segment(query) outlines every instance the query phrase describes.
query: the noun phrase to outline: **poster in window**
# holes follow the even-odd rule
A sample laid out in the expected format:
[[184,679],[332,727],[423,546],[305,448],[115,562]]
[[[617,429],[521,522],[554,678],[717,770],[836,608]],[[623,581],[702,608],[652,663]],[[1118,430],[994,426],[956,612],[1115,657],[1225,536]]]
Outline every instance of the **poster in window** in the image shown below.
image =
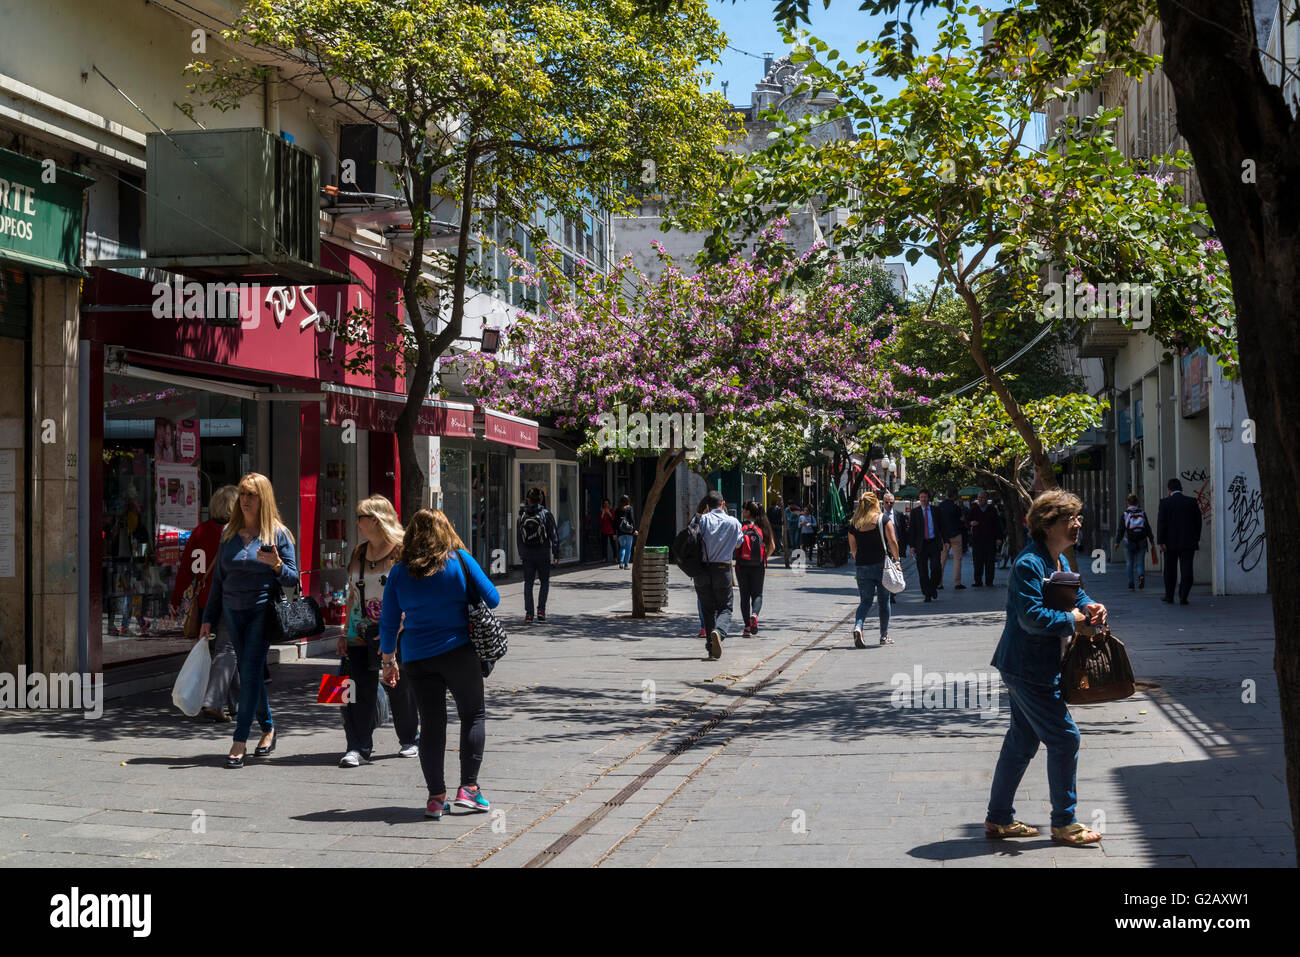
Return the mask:
[[1181,395],[1181,413],[1183,417],[1191,417],[1208,409],[1210,381],[1208,351],[1204,346],[1182,356],[1180,361],[1182,386]]

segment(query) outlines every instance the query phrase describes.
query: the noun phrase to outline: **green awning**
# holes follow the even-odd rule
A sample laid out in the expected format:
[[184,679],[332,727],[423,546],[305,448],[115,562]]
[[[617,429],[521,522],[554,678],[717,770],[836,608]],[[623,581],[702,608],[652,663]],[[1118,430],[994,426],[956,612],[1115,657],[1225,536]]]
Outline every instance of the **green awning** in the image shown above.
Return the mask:
[[981,487],[973,486],[965,486],[959,492],[959,497],[974,497],[976,496],[981,492],[986,490]]
[[915,498],[919,493],[919,488],[915,486],[910,485],[899,489],[895,494],[898,499],[908,499]]
[[95,182],[90,178],[6,149],[0,149],[0,261],[27,272],[79,276],[86,275],[78,263],[82,236],[82,193]]

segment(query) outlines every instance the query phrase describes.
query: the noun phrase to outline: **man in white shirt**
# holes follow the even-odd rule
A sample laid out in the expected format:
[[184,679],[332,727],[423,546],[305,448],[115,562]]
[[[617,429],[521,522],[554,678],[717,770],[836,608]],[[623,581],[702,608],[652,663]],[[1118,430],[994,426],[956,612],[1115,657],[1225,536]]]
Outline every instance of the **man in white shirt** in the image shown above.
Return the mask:
[[731,562],[734,551],[743,538],[740,522],[726,511],[725,501],[721,493],[715,490],[709,492],[702,505],[707,504],[708,509],[693,520],[699,525],[702,535],[705,567],[701,574],[695,577],[694,582],[703,617],[703,625],[706,631],[706,649],[710,659],[720,659],[722,642],[726,639],[732,615],[733,597]]

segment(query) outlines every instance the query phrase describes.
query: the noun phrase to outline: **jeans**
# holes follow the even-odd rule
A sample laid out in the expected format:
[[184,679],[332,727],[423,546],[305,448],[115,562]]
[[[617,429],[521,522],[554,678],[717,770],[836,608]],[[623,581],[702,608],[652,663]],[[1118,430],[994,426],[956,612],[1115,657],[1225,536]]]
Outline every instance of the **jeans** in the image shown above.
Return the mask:
[[882,638],[887,636],[890,613],[889,591],[883,585],[884,562],[856,566],[856,579],[859,592],[859,603],[855,617],[855,630],[864,630],[866,618],[870,611],[874,599],[879,598],[879,633]]
[[233,715],[237,713],[240,688],[238,659],[224,617],[218,620],[214,629],[215,638],[212,642],[212,664],[209,681],[203,700],[203,706],[219,710],[223,708]]
[[430,796],[446,793],[444,770],[447,724],[446,696],[449,689],[454,699],[460,724],[460,787],[476,786],[485,744],[485,712],[483,679],[479,660],[470,641],[440,655],[409,662],[399,668],[411,685],[412,695],[418,709],[422,731],[420,762]]
[[1135,577],[1142,577],[1145,573],[1145,541],[1134,543],[1126,541],[1125,545],[1126,551],[1127,583],[1130,587],[1135,585]]
[[765,567],[761,565],[747,566],[737,564],[736,569],[736,576],[739,588],[741,615],[743,622],[747,625],[751,617],[757,617],[761,610],[765,575]]
[[265,624],[268,608],[264,605],[247,610],[224,609],[226,626],[237,657],[240,686],[239,702],[233,740],[240,743],[247,742],[255,715],[264,734],[271,732],[274,726],[262,673],[267,657],[269,644],[265,637]]
[[703,573],[693,579],[703,616],[703,627],[708,631],[717,630],[724,641],[728,635],[733,607],[733,593],[730,570],[728,566],[711,564],[706,566]]
[[1014,821],[1014,797],[1024,773],[1042,741],[1047,747],[1047,767],[1052,827],[1063,827],[1075,822],[1077,768],[1080,734],[1069,712],[1058,685],[1041,685],[1004,675],[1002,680],[1007,689],[1010,707],[1010,727],[1004,740],[994,774],[987,817],[991,823],[1006,826]]
[[[373,735],[381,673],[377,647],[348,645],[349,674],[353,680],[354,700],[343,708],[347,750],[369,755],[373,749]],[[382,686],[388,697],[395,732],[402,748],[415,743],[419,740],[419,716],[410,692],[410,681],[403,675],[394,687]],[[401,654],[399,641],[397,656],[400,665]]]
[[533,585],[535,577],[540,580],[536,609],[545,614],[548,595],[551,564],[549,552],[542,557],[534,556],[524,553],[522,559],[524,579],[524,591],[525,613],[530,616],[534,614]]
[[618,535],[619,549],[619,563],[623,565],[631,564],[634,535]]

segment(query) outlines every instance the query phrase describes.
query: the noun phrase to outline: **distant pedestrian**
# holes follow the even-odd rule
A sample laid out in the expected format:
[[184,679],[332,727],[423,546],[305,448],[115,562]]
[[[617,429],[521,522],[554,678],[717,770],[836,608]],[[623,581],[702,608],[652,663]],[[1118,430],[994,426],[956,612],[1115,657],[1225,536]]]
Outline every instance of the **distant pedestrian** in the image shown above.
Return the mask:
[[911,510],[911,542],[917,557],[917,570],[925,603],[937,600],[937,590],[942,569],[940,558],[941,544],[939,517],[935,509],[930,506],[930,493],[928,489],[918,491],[918,505]]
[[[422,509],[412,516],[405,533],[401,561],[392,566],[385,589],[380,624],[380,646],[384,683],[391,687],[403,678],[410,681],[423,732],[419,756],[427,788],[426,818],[440,819],[450,804],[485,813],[491,806],[477,783],[485,746],[484,680],[492,667],[480,661],[470,640],[468,607],[471,590],[491,608],[499,605],[500,593],[468,551],[444,513],[435,509]],[[448,802],[444,774],[447,721],[446,697],[449,690],[455,702],[460,726],[460,785],[454,802]],[[403,660],[399,666],[395,656],[399,624],[402,628]]]
[[614,512],[609,499],[603,499],[598,521],[602,544],[602,561],[607,563],[617,558],[618,547],[616,542]]
[[1202,529],[1202,515],[1197,500],[1183,494],[1180,479],[1170,478],[1166,486],[1170,494],[1159,503],[1156,538],[1165,561],[1164,573],[1165,595],[1161,600],[1172,604],[1176,586],[1181,606],[1189,604],[1188,598],[1193,582],[1193,565]]
[[970,508],[968,518],[973,556],[974,574],[974,587],[993,586],[996,555],[1002,544],[1003,532],[1001,521],[996,510],[989,500],[987,491],[981,490]]
[[[185,592],[195,585],[191,599],[194,618],[200,631],[204,611],[208,603],[223,531],[238,501],[238,491],[234,485],[225,485],[216,490],[210,499],[209,518],[192,531],[182,557],[171,599],[171,615],[178,617]],[[228,631],[219,618],[210,645],[213,660],[209,680],[200,713],[210,722],[227,722],[236,714],[239,691],[237,656]],[[186,637],[197,637],[191,630]],[[187,611],[187,623],[192,619]]]
[[1046,744],[1052,839],[1059,843],[1081,845],[1099,842],[1102,835],[1075,821],[1077,764],[1081,735],[1066,706],[1060,686],[1062,645],[1074,633],[1089,634],[1106,624],[1106,609],[1079,588],[1076,605],[1071,611],[1056,611],[1044,605],[1043,582],[1053,571],[1072,571],[1063,553],[1075,539],[1081,522],[1082,501],[1068,492],[1053,490],[1039,494],[1028,513],[1030,541],[1014,562],[1008,590],[1007,620],[991,664],[999,670],[1010,699],[1010,725],[995,769],[984,831],[991,838],[1036,837],[1039,830],[1014,819],[1014,798],[1022,778],[1040,743]]
[[516,524],[517,544],[523,565],[524,583],[525,622],[533,622],[534,616],[533,583],[536,577],[540,582],[536,610],[537,621],[546,622],[546,610],[552,561],[558,562],[560,550],[554,515],[542,504],[543,494],[539,487],[528,489],[524,508],[520,511]]
[[634,540],[637,534],[636,524],[629,496],[625,494],[620,499],[619,505],[615,513],[615,526],[619,544],[619,569],[626,569],[631,567]]
[[806,563],[811,563],[817,538],[818,524],[812,505],[805,505],[802,513],[799,518],[800,545],[803,550]]
[[961,566],[963,550],[964,511],[958,499],[958,491],[956,487],[950,487],[947,492],[947,497],[935,510],[939,516],[940,536],[943,541],[943,547],[938,587],[942,587],[943,573],[947,563],[951,558],[954,590],[964,590],[965,586],[961,582]]
[[1145,558],[1148,545],[1154,548],[1155,540],[1146,513],[1140,506],[1138,496],[1130,492],[1126,498],[1127,506],[1120,518],[1115,544],[1116,548],[1124,542],[1126,553],[1127,586],[1131,590],[1144,588],[1145,580]]
[[258,719],[262,734],[253,756],[269,756],[275,749],[276,735],[262,674],[270,644],[264,630],[269,606],[285,587],[293,588],[299,581],[293,537],[280,518],[270,480],[258,473],[247,473],[238,484],[238,504],[223,532],[200,636],[209,637],[222,615],[239,663],[240,694],[232,744],[225,767],[232,769],[244,767],[246,744],[254,717]]
[[770,543],[769,557],[785,549],[784,527],[785,523],[781,496],[772,496],[771,503],[766,512],[766,516],[772,533],[772,539]]
[[[385,586],[392,567],[401,557],[404,532],[394,506],[385,496],[375,495],[362,500],[357,507],[358,536],[361,540],[354,550],[348,565],[348,617],[345,632],[338,640],[338,654],[346,659],[354,693],[342,711],[347,750],[339,762],[340,768],[354,768],[371,759],[381,672],[379,630]],[[418,757],[419,719],[408,681],[400,681],[391,687],[384,685],[402,758]],[[396,658],[401,661],[401,644],[399,640]]]
[[[899,526],[899,522],[894,510],[895,502],[895,494],[885,489],[879,497],[881,506],[882,519],[892,524],[896,543],[900,554],[905,554],[905,528]],[[897,595],[889,592],[889,601],[891,605],[896,605]]]
[[854,558],[859,600],[853,633],[855,647],[864,649],[863,630],[874,599],[879,599],[879,643],[883,645],[894,644],[888,633],[888,627],[891,615],[890,594],[883,584],[885,555],[899,561],[899,547],[893,523],[884,518],[875,494],[869,490],[863,492],[849,524],[849,549]]
[[742,510],[743,523],[741,527],[743,539],[734,554],[736,577],[740,594],[741,617],[744,624],[743,636],[749,637],[758,633],[758,616],[762,608],[765,573],[773,532],[769,520],[758,503],[752,501],[745,504]]
[[730,628],[733,606],[733,590],[731,570],[731,559],[734,551],[743,539],[740,522],[727,512],[725,500],[720,492],[712,489],[701,502],[708,508],[693,521],[700,526],[703,542],[704,570],[693,580],[703,615],[703,625],[706,631],[706,649],[710,659],[719,659]]
[[792,564],[792,557],[801,540],[799,535],[801,511],[796,502],[792,501],[786,504],[785,513],[785,541],[786,547],[783,554],[785,567],[790,568]]

